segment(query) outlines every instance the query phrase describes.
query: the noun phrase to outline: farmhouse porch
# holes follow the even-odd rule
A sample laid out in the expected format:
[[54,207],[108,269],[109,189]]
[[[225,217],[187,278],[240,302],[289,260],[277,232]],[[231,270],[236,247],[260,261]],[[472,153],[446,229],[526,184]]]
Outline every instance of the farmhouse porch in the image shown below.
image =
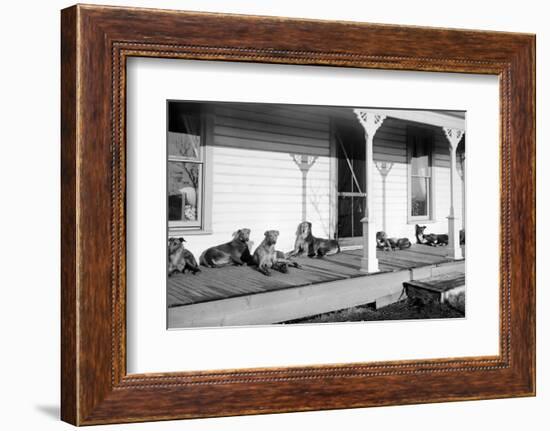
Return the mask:
[[446,248],[414,244],[410,249],[391,251],[376,250],[380,272],[367,274],[361,270],[362,249],[348,250],[338,254],[320,259],[303,257],[296,259],[302,268],[289,268],[289,272],[285,274],[274,271],[270,277],[265,276],[252,267],[202,268],[202,272],[195,275],[189,273],[172,275],[168,280],[167,298],[169,327],[188,327],[275,323],[372,302],[378,308],[403,298],[403,282],[450,272],[464,272],[464,260],[457,260],[449,256]]
[[[459,239],[459,231],[465,228],[465,156],[465,113],[459,112],[317,106],[222,103],[174,103],[174,118],[184,118],[169,126],[169,146],[173,154],[169,161],[169,237],[185,237],[187,248],[197,256],[209,247],[229,241],[236,229],[245,227],[251,230],[253,243],[260,243],[265,229],[279,229],[278,249],[287,251],[293,247],[297,222],[312,221],[314,236],[337,239],[341,246],[363,246],[359,269],[367,274],[380,270],[376,252],[376,231],[384,230],[391,237],[406,237],[414,241],[414,224],[429,224],[426,233],[440,233],[449,235],[448,255],[457,261],[463,257]],[[188,126],[189,119],[199,111],[203,129]]]
[[378,110],[360,108],[353,110],[365,132],[365,151],[366,193],[364,217],[361,221],[362,225],[363,249],[360,270],[364,272],[371,273],[379,271],[378,257],[376,251],[376,231],[380,228],[373,215],[373,171],[375,167],[373,156],[373,143],[377,131],[388,116],[403,120],[421,122],[434,126],[441,127],[448,141],[450,164],[450,204],[448,216],[448,255],[453,259],[463,259],[463,253],[460,244],[460,231],[462,227],[461,217],[457,209],[461,200],[461,208],[465,207],[464,194],[459,193],[460,176],[457,166],[457,151],[459,144],[464,136],[463,120],[440,113],[420,111]]

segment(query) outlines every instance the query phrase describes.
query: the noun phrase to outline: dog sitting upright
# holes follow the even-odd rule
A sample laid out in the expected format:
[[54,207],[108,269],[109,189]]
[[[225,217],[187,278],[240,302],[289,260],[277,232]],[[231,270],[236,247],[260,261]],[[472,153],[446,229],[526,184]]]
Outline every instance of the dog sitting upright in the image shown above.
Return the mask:
[[294,249],[286,255],[290,257],[301,255],[305,253],[309,257],[319,257],[328,256],[340,252],[340,247],[337,240],[317,238],[312,234],[312,223],[305,221],[298,225]]
[[168,276],[171,276],[174,272],[178,271],[185,274],[185,270],[189,270],[194,274],[201,271],[193,254],[184,247],[185,238],[170,238],[168,242]]
[[447,234],[424,234],[424,230],[428,227],[426,226],[415,225],[415,230],[417,242],[419,244],[424,244],[436,247],[437,246],[443,246],[448,244],[449,239]]
[[251,261],[251,256],[249,247],[250,229],[244,228],[238,230],[231,241],[217,246],[211,247],[204,251],[200,257],[200,263],[204,266],[213,268],[231,265],[242,265]]
[[401,250],[408,248],[410,248],[412,244],[408,238],[397,238],[393,237],[389,239],[385,231],[379,231],[376,235],[377,247],[385,251],[390,251],[389,250],[393,251],[398,248]]
[[252,257],[252,263],[257,266],[260,272],[267,276],[271,275],[269,270],[274,269],[283,273],[288,272],[288,267],[291,266],[299,268],[299,264],[286,258],[283,253],[274,249],[280,232],[276,230],[269,230],[264,233],[264,239],[260,245],[256,249]]

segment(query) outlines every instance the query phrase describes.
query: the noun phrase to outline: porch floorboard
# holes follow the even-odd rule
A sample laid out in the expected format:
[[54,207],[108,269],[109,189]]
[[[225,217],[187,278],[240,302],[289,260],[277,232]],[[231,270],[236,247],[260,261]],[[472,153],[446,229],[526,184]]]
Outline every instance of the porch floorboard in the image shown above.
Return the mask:
[[[235,266],[220,268],[209,268],[201,267],[201,272],[194,275],[190,273],[183,274],[177,273],[168,278],[167,285],[167,307],[172,307],[205,302],[283,289],[352,278],[369,275],[360,271],[360,261],[362,254],[362,249],[344,251],[335,255],[318,259],[314,258],[302,257],[295,259],[302,267],[298,268],[290,268],[286,274],[275,271],[268,277],[260,273],[253,267],[244,266],[240,267]],[[453,261],[447,255],[446,247],[432,247],[415,244],[410,249],[391,251],[377,251],[380,271],[390,272]]]

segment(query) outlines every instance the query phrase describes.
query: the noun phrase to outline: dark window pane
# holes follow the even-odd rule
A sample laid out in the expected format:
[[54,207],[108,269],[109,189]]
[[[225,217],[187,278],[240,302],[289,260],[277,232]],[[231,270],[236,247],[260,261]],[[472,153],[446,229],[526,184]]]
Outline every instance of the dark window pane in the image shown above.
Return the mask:
[[352,191],[362,193],[366,192],[365,183],[366,178],[365,171],[365,160],[363,155],[363,160],[354,159],[352,164],[355,175],[355,179],[353,182],[353,187]]
[[354,197],[353,200],[354,215],[353,230],[353,236],[357,237],[362,235],[363,225],[361,222],[362,218],[364,217],[365,199],[364,197]]
[[350,170],[345,158],[338,158],[338,192],[350,192],[352,189],[352,184],[353,180],[350,174]]
[[168,163],[168,191],[169,221],[178,221],[189,222],[198,221],[199,217],[200,194],[200,188],[202,179],[201,164],[188,162],[171,162]]
[[363,218],[365,201],[365,197],[338,196],[338,229],[337,236],[342,238],[362,236],[362,226],[361,219]]
[[343,238],[352,236],[352,221],[353,217],[352,204],[352,197],[344,197],[340,196],[338,199],[338,235],[336,236]]
[[411,166],[411,171],[412,175],[423,176],[429,176],[431,175],[429,163],[430,164],[429,156],[430,154],[430,144],[428,140],[420,137],[416,137],[413,141],[412,149]]
[[422,177],[411,177],[411,216],[428,216],[428,207],[429,179]]

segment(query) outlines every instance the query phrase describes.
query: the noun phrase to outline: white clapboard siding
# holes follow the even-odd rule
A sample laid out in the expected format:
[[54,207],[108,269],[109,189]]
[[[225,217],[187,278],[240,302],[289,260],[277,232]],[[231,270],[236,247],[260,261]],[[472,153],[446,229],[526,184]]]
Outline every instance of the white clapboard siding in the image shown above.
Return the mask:
[[302,129],[323,130],[328,132],[330,128],[329,121],[326,121],[327,116],[309,115],[303,112],[297,112],[279,108],[270,108],[260,105],[247,105],[239,104],[239,107],[223,105],[216,107],[216,116],[249,120],[259,123],[263,123],[293,127],[298,127]]
[[330,208],[330,165],[329,161],[330,143],[329,118],[280,108],[274,109],[260,105],[239,106],[238,110],[222,105],[216,109],[213,144],[212,234],[187,237],[187,248],[198,254],[210,246],[229,241],[233,233],[240,228],[250,228],[254,248],[262,241],[266,230],[274,229],[280,232],[277,248],[284,251],[290,251],[294,244],[297,225],[302,221],[302,173],[292,158],[294,154],[317,157],[308,173],[306,187],[306,216],[313,224],[318,236],[328,236]]

